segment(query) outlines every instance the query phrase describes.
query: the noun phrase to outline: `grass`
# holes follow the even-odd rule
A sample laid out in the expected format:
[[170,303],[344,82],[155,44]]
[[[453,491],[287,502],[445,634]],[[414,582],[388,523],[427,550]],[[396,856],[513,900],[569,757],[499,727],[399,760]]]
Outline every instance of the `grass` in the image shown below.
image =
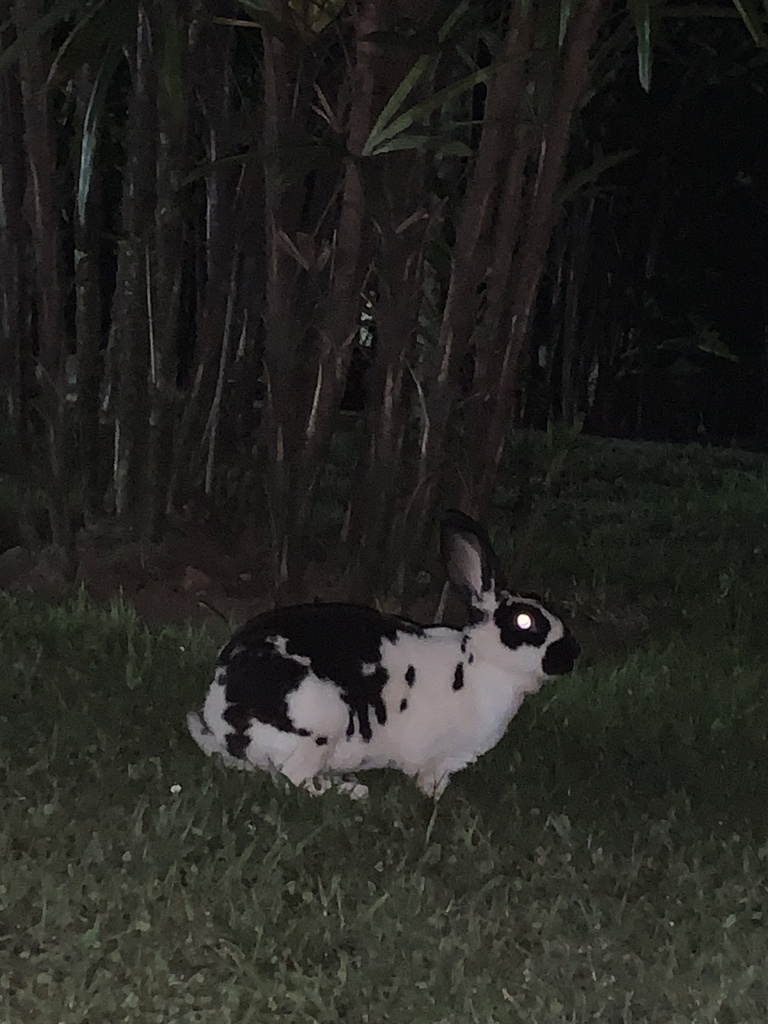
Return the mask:
[[229,773],[202,758],[183,731],[183,714],[203,694],[216,646],[210,636],[192,631],[151,632],[123,605],[101,610],[82,599],[62,609],[0,599],[2,827],[0,831],[0,1024],[296,1022],[425,1024],[585,1022],[692,1024],[763,1024],[768,997],[768,808],[768,742],[766,521],[768,474],[762,461],[657,446],[615,451],[584,439],[575,446],[556,490],[543,504],[538,538],[525,553],[505,542],[511,519],[520,524],[550,455],[541,443],[524,438],[511,451],[511,462],[532,482],[526,494],[511,485],[499,495],[494,533],[508,561],[523,554],[520,584],[546,586],[569,611],[587,647],[581,670],[528,702],[500,746],[452,784],[436,810],[400,775],[374,775],[368,803],[282,791],[268,776]]

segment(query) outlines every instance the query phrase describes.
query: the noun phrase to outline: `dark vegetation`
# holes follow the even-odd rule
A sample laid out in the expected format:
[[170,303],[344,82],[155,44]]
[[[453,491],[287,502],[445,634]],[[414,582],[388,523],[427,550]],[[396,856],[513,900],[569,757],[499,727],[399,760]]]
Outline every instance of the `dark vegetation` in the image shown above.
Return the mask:
[[279,600],[305,596],[308,564],[328,523],[324,496],[340,471],[350,485],[324,554],[344,566],[347,595],[411,603],[408,586],[437,509],[449,503],[479,514],[489,505],[510,427],[561,420],[604,434],[763,444],[766,401],[764,275],[766,270],[763,22],[756,2],[704,6],[589,0],[574,3],[247,0],[201,4],[189,0],[6,0],[0,4],[0,280],[3,406],[0,426],[2,487],[16,524],[2,543],[55,544],[74,575],[79,557],[77,531],[114,517],[124,538],[148,545],[178,513],[200,521],[212,508],[236,528],[255,527],[270,563],[265,584]]

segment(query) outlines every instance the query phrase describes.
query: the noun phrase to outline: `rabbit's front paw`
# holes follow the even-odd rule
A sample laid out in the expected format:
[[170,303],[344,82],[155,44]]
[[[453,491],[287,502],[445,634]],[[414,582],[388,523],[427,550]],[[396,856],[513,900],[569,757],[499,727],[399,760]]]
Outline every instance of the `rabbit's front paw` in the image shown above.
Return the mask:
[[362,800],[367,799],[369,791],[367,786],[356,781],[341,781],[336,787],[338,792],[345,795],[354,800]]
[[333,786],[332,780],[325,778],[312,778],[307,780],[303,783],[303,787],[313,796],[321,796],[330,790]]

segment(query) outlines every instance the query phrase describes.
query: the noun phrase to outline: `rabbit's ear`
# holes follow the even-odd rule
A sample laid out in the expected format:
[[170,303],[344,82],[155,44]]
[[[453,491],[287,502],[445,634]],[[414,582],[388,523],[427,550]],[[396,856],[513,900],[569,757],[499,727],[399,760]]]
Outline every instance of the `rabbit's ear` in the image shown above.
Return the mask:
[[458,510],[449,510],[444,515],[441,527],[441,552],[449,580],[469,597],[472,604],[480,603],[486,595],[495,591],[497,572],[497,559],[486,533],[478,523]]

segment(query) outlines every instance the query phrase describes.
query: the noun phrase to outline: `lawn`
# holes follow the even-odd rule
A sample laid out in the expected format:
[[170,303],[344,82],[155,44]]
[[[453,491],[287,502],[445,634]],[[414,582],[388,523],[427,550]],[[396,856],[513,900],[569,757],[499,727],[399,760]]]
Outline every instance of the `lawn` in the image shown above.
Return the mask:
[[183,729],[184,712],[202,698],[218,639],[197,631],[150,631],[123,605],[99,610],[83,598],[63,609],[0,599],[0,766],[3,776],[0,840],[0,1024],[115,1024],[119,1022],[398,1024],[613,1022],[765,1024],[768,1001],[768,571],[768,463],[757,457],[668,447],[614,448],[583,438],[570,451],[555,482],[546,483],[554,452],[543,440],[522,436],[513,447],[491,520],[492,534],[521,586],[540,588],[567,611],[586,651],[579,671],[529,700],[500,746],[453,782],[436,809],[401,775],[373,774],[368,802],[282,791],[268,775],[227,772],[202,757]]

